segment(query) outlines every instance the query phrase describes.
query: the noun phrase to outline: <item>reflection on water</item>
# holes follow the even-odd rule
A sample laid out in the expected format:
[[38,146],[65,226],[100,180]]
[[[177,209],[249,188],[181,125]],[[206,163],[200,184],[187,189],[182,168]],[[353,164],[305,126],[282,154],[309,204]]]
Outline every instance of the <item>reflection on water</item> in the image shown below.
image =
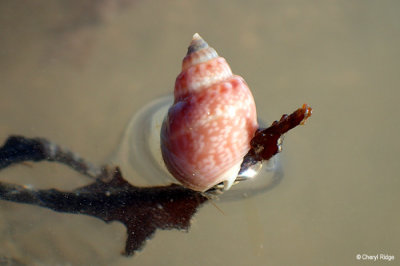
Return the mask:
[[[129,182],[138,186],[147,186],[166,185],[177,182],[169,172],[164,164],[161,153],[160,140],[160,132],[162,123],[167,112],[173,101],[172,95],[155,99],[140,109],[132,118],[129,122],[124,132],[121,140],[111,159],[113,163],[119,166]],[[279,183],[283,176],[283,171],[279,162],[279,154],[269,160],[255,165],[262,169],[260,169],[257,176],[250,181],[242,182],[240,186],[233,186],[230,190],[223,193],[220,197],[221,200],[239,200],[245,198],[251,197],[269,190]],[[247,169],[253,169],[250,165]],[[270,145],[269,146],[274,147],[277,145]],[[249,155],[249,159],[254,158]]]
[[[130,116],[151,100],[171,92],[188,42],[194,32],[199,32],[229,61],[233,71],[244,77],[253,91],[261,119],[274,118],[304,102],[311,103],[316,111],[311,124],[286,137],[281,158],[286,178],[274,190],[250,199],[232,202],[214,202],[221,211],[210,204],[204,206],[194,220],[189,234],[172,231],[163,231],[148,243],[145,250],[132,258],[116,256],[123,248],[125,228],[117,223],[106,224],[90,217],[57,213],[36,207],[0,202],[0,256],[26,263],[118,264],[163,265],[203,264],[258,265],[267,263],[275,265],[319,265],[328,263],[350,265],[356,263],[356,254],[386,253],[399,258],[398,250],[400,235],[397,206],[400,168],[397,162],[400,146],[397,114],[399,54],[399,4],[395,2],[344,2],[340,1],[288,3],[255,2],[251,5],[238,2],[170,2],[149,3],[145,1],[85,1],[78,6],[63,3],[1,1],[0,6],[2,33],[0,71],[0,136],[3,141],[8,135],[45,136],[72,149],[100,164],[109,160],[109,156],[118,144]],[[33,166],[16,166],[0,173],[0,180],[35,187],[72,189],[86,184],[87,180],[67,169],[50,164]]]

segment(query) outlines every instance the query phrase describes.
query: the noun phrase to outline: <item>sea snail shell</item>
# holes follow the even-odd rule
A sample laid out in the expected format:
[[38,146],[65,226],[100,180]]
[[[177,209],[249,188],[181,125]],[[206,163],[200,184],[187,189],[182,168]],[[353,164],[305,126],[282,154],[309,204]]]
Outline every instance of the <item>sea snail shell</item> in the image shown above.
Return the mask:
[[174,103],[170,108],[161,128],[161,148],[164,161],[171,174],[186,187],[199,191],[205,191],[219,183],[224,181],[224,190],[229,189],[235,180],[239,171],[244,155],[250,150],[250,141],[258,127],[255,103],[251,92],[243,78],[233,74],[225,59],[218,56],[217,52],[211,47],[196,33],[193,37],[186,56],[183,60],[182,69],[176,80],[174,92]]

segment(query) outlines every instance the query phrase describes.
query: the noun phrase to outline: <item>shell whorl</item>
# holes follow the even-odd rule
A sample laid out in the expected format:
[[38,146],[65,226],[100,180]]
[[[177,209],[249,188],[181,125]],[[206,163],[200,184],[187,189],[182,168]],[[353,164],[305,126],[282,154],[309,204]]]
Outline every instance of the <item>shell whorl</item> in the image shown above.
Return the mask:
[[218,57],[218,55],[214,48],[210,47],[206,41],[197,33],[193,35],[193,37],[188,49],[187,53],[182,63],[182,70],[185,70],[191,66],[210,60],[214,58]]
[[211,47],[196,33],[193,38],[188,48],[187,54],[183,60],[182,65],[182,71],[176,80],[174,94],[175,100],[179,100],[191,93],[200,91],[202,89],[226,79],[232,76],[232,71],[225,59],[218,56],[217,52]]

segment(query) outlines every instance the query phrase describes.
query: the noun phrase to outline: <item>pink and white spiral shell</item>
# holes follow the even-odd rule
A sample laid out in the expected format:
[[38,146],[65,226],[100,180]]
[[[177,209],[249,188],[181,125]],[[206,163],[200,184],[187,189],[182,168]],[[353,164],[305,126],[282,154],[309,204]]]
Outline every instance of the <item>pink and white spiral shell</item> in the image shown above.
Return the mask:
[[233,74],[228,64],[224,58],[218,56],[217,52],[204,41],[199,35],[195,34],[189,47],[188,52],[182,63],[182,72],[177,76],[174,92],[174,103],[170,108],[161,128],[161,148],[164,161],[171,174],[186,187],[199,191],[205,191],[219,183],[224,182],[224,188],[228,190],[235,180],[239,171],[244,155],[250,150],[250,141],[258,127],[255,103],[251,92],[243,78]]

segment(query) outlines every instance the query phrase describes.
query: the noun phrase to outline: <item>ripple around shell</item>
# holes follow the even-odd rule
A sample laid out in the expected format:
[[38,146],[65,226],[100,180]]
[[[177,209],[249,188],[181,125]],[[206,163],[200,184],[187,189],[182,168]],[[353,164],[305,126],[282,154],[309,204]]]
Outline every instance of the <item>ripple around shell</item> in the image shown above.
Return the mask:
[[[167,170],[162,159],[160,145],[160,131],[163,120],[167,112],[173,101],[173,96],[165,96],[152,101],[139,110],[131,119],[124,133],[121,141],[117,149],[111,159],[112,163],[121,167],[123,175],[131,184],[139,186],[149,186],[166,185],[172,183],[178,183]],[[269,190],[279,183],[283,176],[283,173],[278,154],[267,162],[259,174],[251,180],[244,181],[234,186],[229,190],[220,195],[220,200],[235,200],[250,197],[265,192]]]

